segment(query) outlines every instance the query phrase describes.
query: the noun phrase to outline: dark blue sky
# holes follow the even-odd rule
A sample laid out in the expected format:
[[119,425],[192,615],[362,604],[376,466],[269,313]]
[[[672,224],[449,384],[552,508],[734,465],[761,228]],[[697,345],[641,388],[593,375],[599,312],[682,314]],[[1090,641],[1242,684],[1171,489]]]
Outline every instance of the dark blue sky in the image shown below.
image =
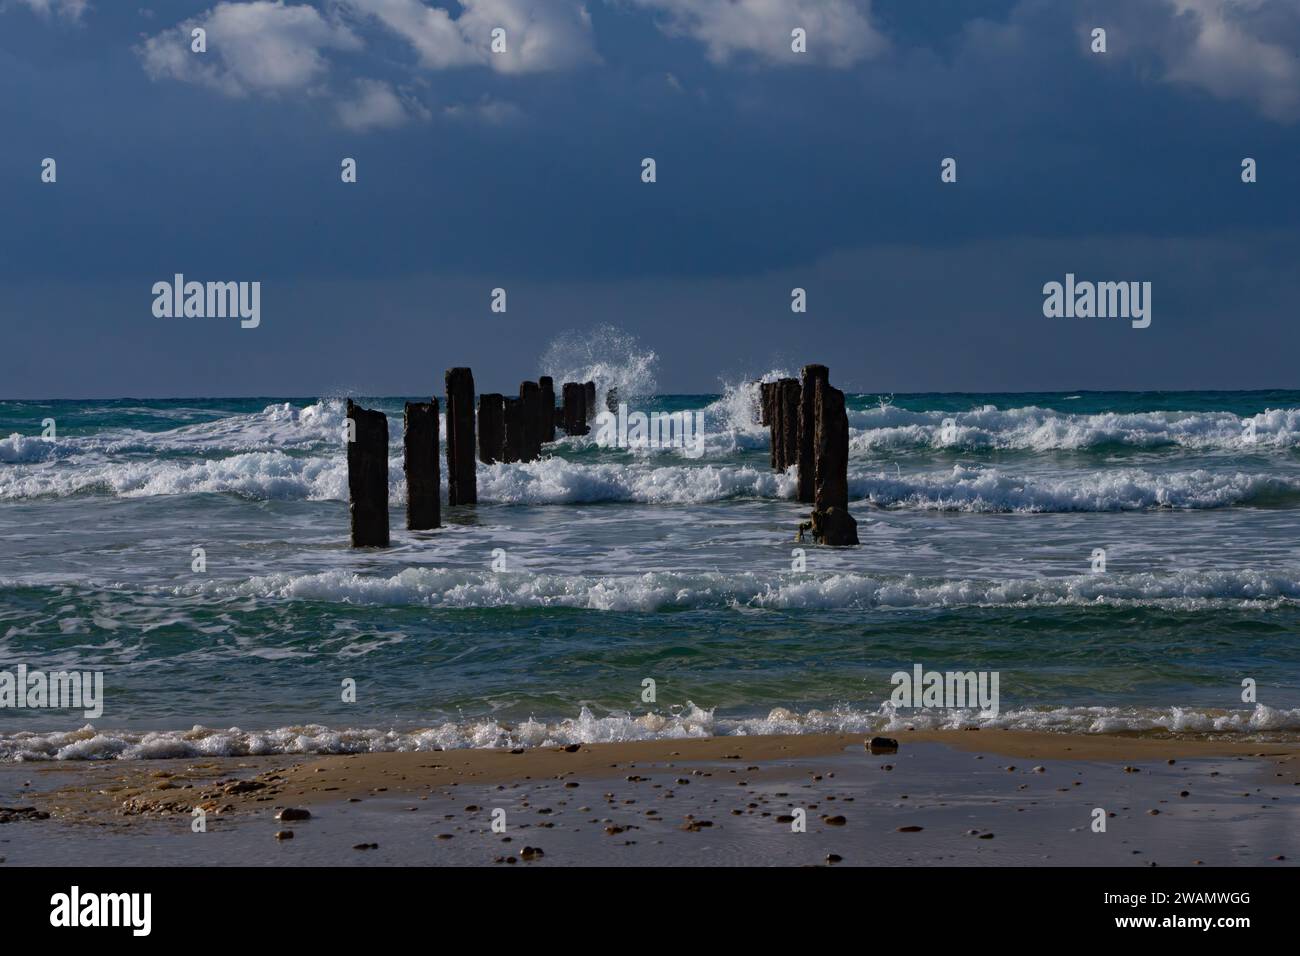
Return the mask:
[[[0,397],[417,394],[438,389],[445,366],[471,364],[481,386],[504,389],[538,372],[538,358],[563,331],[613,324],[658,354],[661,391],[711,391],[739,377],[820,360],[844,387],[869,391],[1300,387],[1296,301],[1300,288],[1300,7],[1294,0],[861,0],[484,0],[440,5],[419,0],[346,0],[308,4],[0,0]],[[247,331],[231,320],[154,318],[151,285],[180,271],[189,279],[262,282],[262,326]],[[1153,283],[1152,327],[1138,331],[1122,320],[1044,318],[1041,286],[1065,276]],[[191,27],[208,29],[208,53],[189,52]],[[808,54],[790,53],[790,28],[808,30]],[[790,313],[791,287],[808,289],[809,312]],[[341,158],[357,158],[359,183],[340,182]],[[958,183],[940,183],[940,160],[957,158]],[[1091,28],[1107,28],[1107,53],[1089,52]],[[495,25],[506,28],[507,54],[487,50]],[[508,289],[508,313],[488,310],[495,286]],[[1241,183],[1240,161],[1257,159],[1259,183]],[[58,183],[40,182],[42,158],[58,160]],[[644,156],[658,161],[658,183],[639,181]]]

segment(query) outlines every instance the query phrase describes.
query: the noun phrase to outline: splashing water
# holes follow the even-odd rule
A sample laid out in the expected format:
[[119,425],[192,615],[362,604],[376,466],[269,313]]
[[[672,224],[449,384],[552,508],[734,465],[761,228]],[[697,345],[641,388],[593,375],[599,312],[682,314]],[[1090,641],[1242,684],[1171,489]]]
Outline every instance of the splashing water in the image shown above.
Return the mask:
[[766,441],[767,428],[759,424],[759,410],[761,398],[760,383],[777,381],[787,375],[783,370],[773,369],[756,378],[747,376],[735,382],[722,380],[723,390],[721,396],[706,408],[708,426],[712,433],[733,435],[736,440],[736,447],[759,447],[756,443],[745,439]]
[[621,401],[631,401],[651,398],[657,394],[656,370],[658,358],[654,351],[645,347],[633,334],[605,323],[586,330],[569,330],[560,334],[548,347],[540,362],[543,373],[553,376],[557,393],[564,382],[596,382],[597,408],[604,408],[609,389],[615,388]]

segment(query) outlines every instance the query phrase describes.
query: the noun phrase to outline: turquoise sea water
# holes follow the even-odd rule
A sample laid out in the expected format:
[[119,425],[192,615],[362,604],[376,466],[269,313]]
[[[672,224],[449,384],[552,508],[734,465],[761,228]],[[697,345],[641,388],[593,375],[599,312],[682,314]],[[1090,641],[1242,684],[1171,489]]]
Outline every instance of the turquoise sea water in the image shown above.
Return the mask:
[[[479,506],[445,510],[441,531],[404,531],[400,398],[359,399],[389,413],[391,550],[349,550],[341,399],[316,397],[162,401],[0,402],[0,669],[103,671],[105,712],[91,721],[72,711],[0,708],[0,760],[522,744],[672,735],[975,724],[1092,732],[1143,730],[1295,736],[1300,726],[1300,392],[850,395],[850,488],[861,548],[805,548],[806,568],[795,570],[794,531],[808,509],[794,501],[794,477],[769,470],[767,433],[754,422],[752,386],[713,395],[626,397],[634,410],[703,410],[705,453],[693,459],[679,449],[599,448],[591,438],[562,438],[539,463],[478,466]],[[999,716],[890,710],[890,675],[919,663],[927,669],[999,672]],[[1241,701],[1243,679],[1256,681],[1259,704]],[[1091,573],[1093,550],[1106,550],[1106,572]],[[194,548],[205,550],[206,571],[192,571]],[[356,681],[356,702],[343,700],[344,681]],[[45,418],[55,420],[56,438],[40,438]],[[655,701],[642,700],[644,680],[655,681]]]

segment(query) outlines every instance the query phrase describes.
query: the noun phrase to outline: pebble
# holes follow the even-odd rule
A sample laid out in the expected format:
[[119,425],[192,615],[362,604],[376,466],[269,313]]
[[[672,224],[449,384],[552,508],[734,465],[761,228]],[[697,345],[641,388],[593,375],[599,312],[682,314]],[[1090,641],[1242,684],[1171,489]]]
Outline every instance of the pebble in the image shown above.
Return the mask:
[[294,838],[294,832],[290,830],[283,830],[275,832],[275,840],[286,840]]
[[299,821],[308,819],[312,816],[308,810],[300,808],[284,808],[277,813],[276,819],[287,822],[292,821]]

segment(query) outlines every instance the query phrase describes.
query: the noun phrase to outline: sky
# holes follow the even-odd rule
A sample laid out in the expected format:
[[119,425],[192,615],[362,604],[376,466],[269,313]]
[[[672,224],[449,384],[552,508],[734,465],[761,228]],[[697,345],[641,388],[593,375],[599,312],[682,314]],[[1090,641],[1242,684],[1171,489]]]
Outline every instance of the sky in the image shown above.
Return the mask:
[[[1300,3],[1295,0],[720,0],[324,0],[318,3],[65,0],[0,0],[0,398],[406,395],[439,393],[445,367],[471,365],[481,390],[512,391],[558,339],[655,353],[659,392],[696,393],[818,361],[838,386],[865,392],[1300,388]],[[260,325],[244,329],[235,318],[155,316],[153,286],[180,272],[190,281],[260,282]],[[1044,284],[1077,280],[1151,283],[1151,321],[1044,316]],[[806,290],[807,312],[791,311],[791,289]],[[356,160],[357,182],[342,182],[343,159]],[[1242,159],[1255,160],[1257,182],[1242,182]],[[944,159],[956,160],[956,182],[941,181]],[[506,312],[491,310],[495,288],[506,290]],[[193,29],[205,30],[206,51],[191,50]],[[794,29],[805,31],[806,53],[791,50]],[[643,182],[643,159],[655,159],[655,182]],[[55,159],[55,182],[43,182],[44,159]],[[493,30],[504,30],[505,52],[492,51]],[[1106,52],[1094,52],[1096,28],[1105,29]]]

